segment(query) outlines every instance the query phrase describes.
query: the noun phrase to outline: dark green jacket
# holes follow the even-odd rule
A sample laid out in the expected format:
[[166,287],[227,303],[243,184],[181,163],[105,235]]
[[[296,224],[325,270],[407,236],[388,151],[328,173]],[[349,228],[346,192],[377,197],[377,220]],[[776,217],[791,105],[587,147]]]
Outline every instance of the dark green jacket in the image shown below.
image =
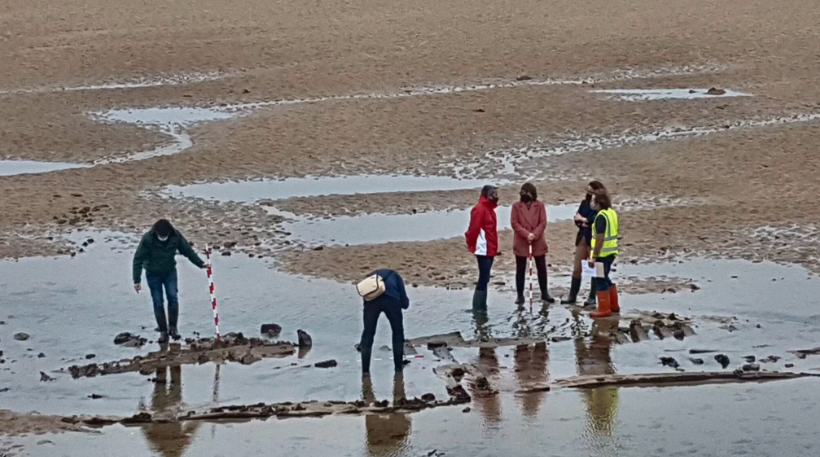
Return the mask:
[[163,276],[174,270],[176,266],[175,255],[179,252],[200,268],[206,263],[194,252],[190,244],[178,230],[174,229],[165,242],[159,241],[153,229],[143,236],[133,259],[133,276],[134,284],[141,284],[142,270],[145,269],[148,274]]

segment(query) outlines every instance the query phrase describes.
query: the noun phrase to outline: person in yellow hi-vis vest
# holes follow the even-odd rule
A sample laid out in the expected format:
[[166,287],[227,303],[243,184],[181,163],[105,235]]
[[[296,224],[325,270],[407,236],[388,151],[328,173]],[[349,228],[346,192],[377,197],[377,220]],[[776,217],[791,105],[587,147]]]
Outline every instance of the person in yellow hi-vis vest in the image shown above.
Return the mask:
[[592,224],[591,248],[589,267],[595,269],[596,275],[593,279],[597,293],[598,305],[598,311],[590,314],[592,318],[607,317],[620,311],[617,287],[609,278],[611,267],[618,254],[618,247],[619,225],[617,213],[612,209],[610,197],[606,189],[594,191],[592,202],[593,207],[598,212]]

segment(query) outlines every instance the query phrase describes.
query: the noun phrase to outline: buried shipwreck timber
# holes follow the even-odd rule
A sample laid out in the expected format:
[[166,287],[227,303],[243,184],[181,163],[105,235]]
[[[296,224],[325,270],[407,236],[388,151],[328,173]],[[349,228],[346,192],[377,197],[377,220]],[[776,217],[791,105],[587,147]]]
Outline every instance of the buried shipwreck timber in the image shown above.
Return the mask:
[[208,338],[191,341],[187,346],[172,344],[166,348],[140,356],[113,362],[80,366],[76,365],[69,367],[68,371],[74,379],[130,372],[139,372],[143,374],[148,374],[159,368],[189,364],[200,364],[210,362],[222,362],[231,361],[246,364],[250,364],[265,358],[277,358],[290,356],[295,353],[295,345],[288,342],[272,342],[255,338],[246,338],[241,334],[218,340]]
[[633,387],[639,387],[695,385],[748,382],[761,382],[809,377],[820,377],[820,374],[785,372],[772,372],[735,370],[734,372],[686,372],[638,374],[584,375],[558,380],[553,383],[554,387],[576,388],[593,388],[610,386]]
[[369,403],[359,400],[350,402],[338,401],[329,401],[325,402],[311,401],[294,403],[289,402],[270,404],[236,405],[216,407],[203,411],[185,411],[173,418],[163,414],[154,415],[147,412],[142,412],[130,417],[94,416],[68,416],[60,419],[63,423],[93,427],[102,427],[117,424],[128,426],[151,423],[160,423],[194,421],[250,420],[255,419],[305,417],[320,417],[337,414],[353,415],[403,413],[412,413],[431,408],[460,405],[471,402],[471,398],[463,388],[455,388],[447,400],[437,400],[433,394],[425,394],[421,398],[403,399],[391,404],[386,400]]

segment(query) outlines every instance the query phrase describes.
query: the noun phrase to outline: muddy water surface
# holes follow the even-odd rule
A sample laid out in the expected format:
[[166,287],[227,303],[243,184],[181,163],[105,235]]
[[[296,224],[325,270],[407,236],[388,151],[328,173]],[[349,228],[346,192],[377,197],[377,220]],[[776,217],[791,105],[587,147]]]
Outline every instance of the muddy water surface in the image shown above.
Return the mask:
[[[740,262],[695,260],[682,263],[641,266],[619,266],[616,275],[678,276],[694,279],[702,290],[621,298],[624,311],[670,311],[695,318],[697,335],[681,341],[669,339],[617,345],[600,331],[610,323],[593,323],[575,311],[556,305],[536,313],[515,309],[511,293],[491,293],[489,319],[476,321],[468,310],[471,292],[424,288],[410,289],[413,304],[405,315],[406,334],[411,337],[458,330],[466,337],[532,335],[571,337],[550,342],[548,353],[518,352],[513,348],[454,350],[453,355],[458,362],[474,363],[486,370],[500,395],[475,399],[468,414],[455,407],[405,416],[332,417],[233,424],[172,425],[104,429],[101,435],[72,434],[46,437],[53,443],[35,444],[43,438],[19,438],[31,455],[73,455],[78,452],[106,455],[126,445],[133,455],[228,455],[261,452],[276,455],[315,455],[331,441],[339,455],[425,455],[434,449],[452,455],[498,455],[520,444],[514,455],[643,455],[650,454],[771,455],[777,450],[805,456],[814,440],[811,418],[816,408],[814,379],[759,385],[707,386],[682,388],[569,390],[527,395],[514,393],[529,384],[581,374],[631,373],[673,371],[658,362],[660,356],[675,356],[686,371],[722,369],[707,353],[702,366],[688,362],[689,349],[715,349],[731,357],[730,371],[743,364],[742,356],[782,356],[781,360],[762,368],[782,371],[791,362],[797,371],[820,367],[820,358],[799,360],[785,351],[820,346],[813,299],[820,291],[820,281],[801,268]],[[225,404],[309,400],[355,400],[363,395],[355,349],[361,327],[360,303],[351,285],[282,275],[261,260],[219,257],[213,260],[223,329],[256,336],[260,323],[276,322],[283,327],[282,339],[295,340],[297,327],[312,333],[315,347],[300,357],[264,360],[247,366],[235,363],[186,366],[146,376],[134,373],[75,380],[51,371],[87,361],[86,354],[95,354],[94,361],[115,360],[154,350],[154,344],[137,350],[112,345],[113,337],[123,330],[154,337],[149,297],[135,294],[130,283],[130,252],[119,253],[125,240],[106,242],[101,238],[76,258],[32,259],[0,263],[0,285],[5,292],[0,339],[6,363],[0,366],[0,399],[3,409],[59,414],[134,414],[140,407],[160,411]],[[213,332],[205,274],[180,260],[181,330],[187,336]],[[441,363],[425,348],[419,348],[425,358],[412,360],[404,375],[404,394],[415,397],[427,392],[444,397],[444,383],[431,370]],[[388,325],[382,320],[374,349],[373,390],[378,399],[392,399],[394,388],[390,352],[380,348],[391,343]],[[340,365],[327,370],[304,366],[333,357]],[[29,341],[14,341],[13,333],[30,333]],[[40,370],[57,379],[40,383]],[[168,379],[168,385],[148,382],[151,377]],[[105,395],[103,399],[90,400],[89,394]]]

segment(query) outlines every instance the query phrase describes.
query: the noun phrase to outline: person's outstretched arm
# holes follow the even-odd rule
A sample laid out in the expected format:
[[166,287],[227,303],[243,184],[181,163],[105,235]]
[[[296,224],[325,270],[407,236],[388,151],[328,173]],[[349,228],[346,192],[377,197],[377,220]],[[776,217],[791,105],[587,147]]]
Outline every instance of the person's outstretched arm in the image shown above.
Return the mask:
[[189,259],[191,262],[199,268],[203,268],[205,266],[205,262],[201,259],[193,249],[187,239],[181,234],[180,235],[178,245],[179,252]]
[[139,292],[140,288],[143,266],[148,256],[148,249],[146,241],[144,237],[140,242],[134,256],[132,270],[133,282],[135,289]]
[[410,305],[409,298],[407,295],[405,285],[403,279],[398,272],[394,272],[398,280],[398,285],[399,293],[401,298],[402,308],[404,309],[408,309]]
[[471,212],[470,223],[468,229],[465,233],[466,245],[470,251],[474,251],[476,247],[478,237],[480,233],[482,221],[482,215],[477,208],[473,208]]
[[544,236],[547,224],[547,218],[546,205],[542,202],[540,205],[538,223],[533,232],[535,239],[539,239]]

